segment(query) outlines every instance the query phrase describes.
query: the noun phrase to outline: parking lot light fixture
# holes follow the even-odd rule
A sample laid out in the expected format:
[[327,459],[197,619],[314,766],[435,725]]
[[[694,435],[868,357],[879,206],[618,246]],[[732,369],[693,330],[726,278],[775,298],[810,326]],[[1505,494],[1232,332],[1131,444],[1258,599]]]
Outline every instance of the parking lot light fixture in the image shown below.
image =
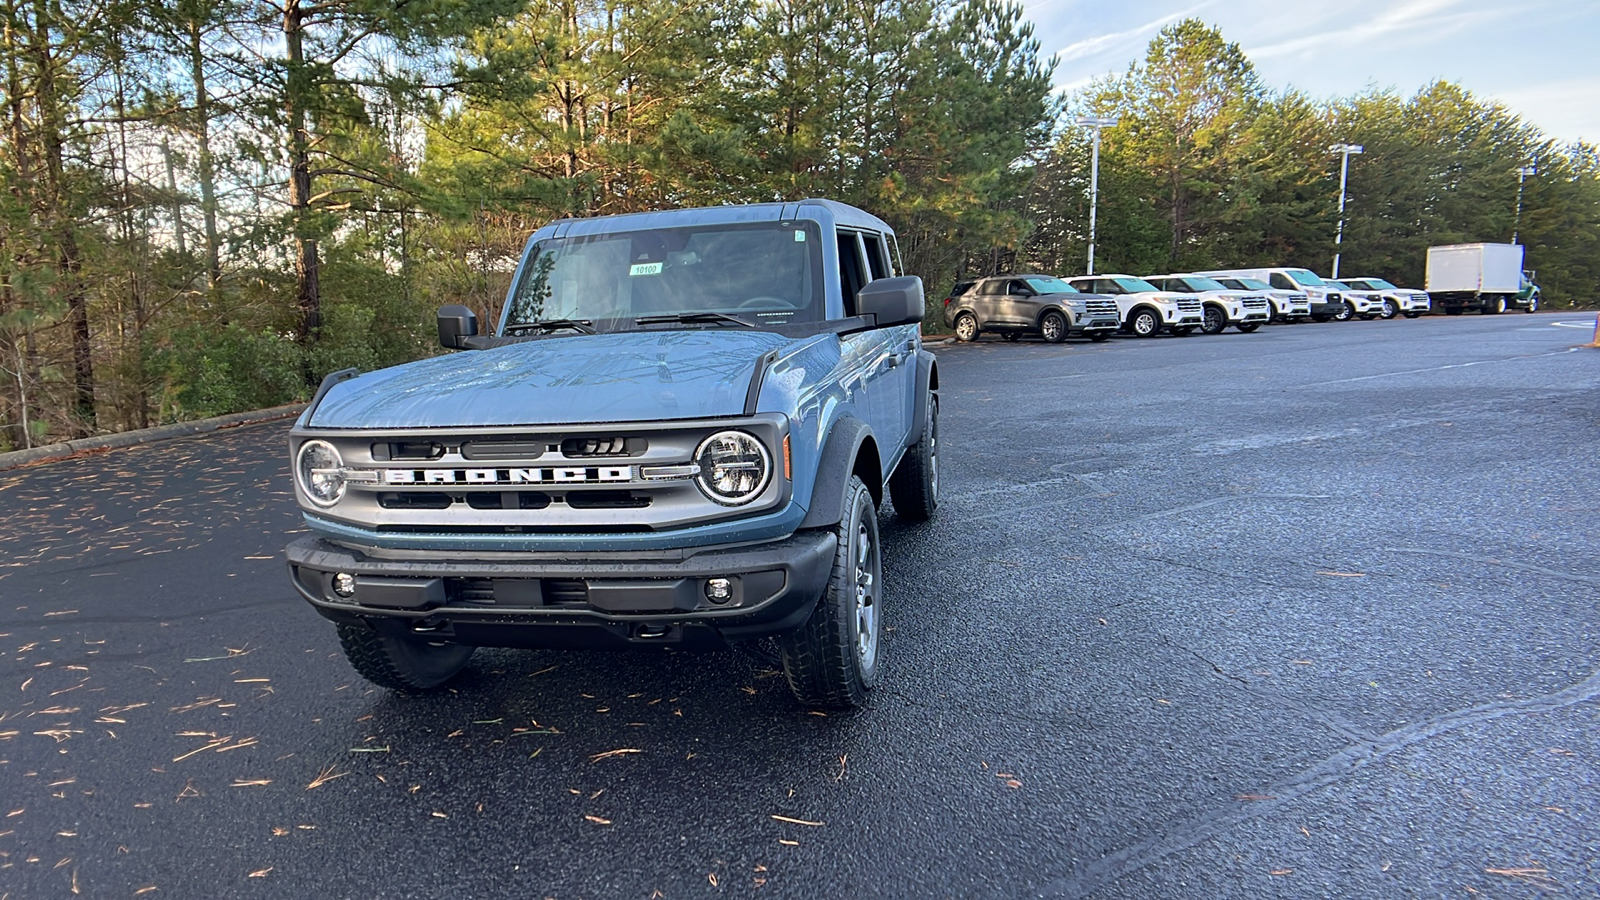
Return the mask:
[[1514,230],[1511,243],[1517,244],[1520,231],[1520,218],[1522,206],[1523,187],[1525,179],[1529,176],[1537,174],[1537,167],[1533,165],[1519,166],[1515,171],[1518,176],[1518,182]]
[[1075,117],[1074,123],[1079,126],[1093,129],[1091,177],[1091,202],[1089,222],[1089,234],[1087,268],[1086,274],[1094,275],[1094,257],[1096,233],[1096,220],[1098,189],[1098,159],[1101,140],[1101,132],[1103,128],[1115,127],[1119,121],[1118,117],[1100,116],[1080,116]]
[[1346,189],[1349,156],[1353,154],[1362,154],[1364,150],[1363,146],[1346,143],[1339,143],[1329,148],[1329,152],[1340,154],[1342,158],[1341,166],[1338,220],[1336,235],[1336,249],[1333,260],[1331,278],[1337,280],[1339,275],[1340,259],[1340,252],[1342,248],[1342,235],[1345,219]]

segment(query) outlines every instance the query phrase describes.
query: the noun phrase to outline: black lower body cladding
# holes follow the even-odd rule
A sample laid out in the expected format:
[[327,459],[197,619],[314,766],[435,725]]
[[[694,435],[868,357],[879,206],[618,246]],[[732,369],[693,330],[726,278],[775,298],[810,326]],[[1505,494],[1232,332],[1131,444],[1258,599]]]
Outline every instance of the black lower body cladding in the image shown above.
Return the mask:
[[[710,547],[646,553],[600,553],[584,555],[529,554],[527,559],[478,561],[447,553],[373,557],[312,536],[291,543],[285,551],[296,590],[323,616],[342,625],[366,624],[383,631],[472,646],[550,649],[667,646],[685,649],[716,649],[732,643],[788,632],[806,620],[825,586],[834,560],[836,537],[830,532],[804,531],[779,541],[733,547]],[[340,592],[334,578],[348,574]],[[706,589],[714,578],[720,591]]]

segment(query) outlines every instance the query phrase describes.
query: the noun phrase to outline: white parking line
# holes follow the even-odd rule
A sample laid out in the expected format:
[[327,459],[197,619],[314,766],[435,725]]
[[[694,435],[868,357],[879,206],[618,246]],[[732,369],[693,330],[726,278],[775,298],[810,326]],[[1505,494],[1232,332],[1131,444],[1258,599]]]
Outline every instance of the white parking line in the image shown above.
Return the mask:
[[1563,350],[1546,353],[1477,361],[1426,368],[1348,378],[1310,384],[1306,386],[1321,386],[1405,375],[1454,369],[1526,359],[1539,358],[1560,355],[1573,352],[1582,348],[1568,348]]
[[1548,323],[1555,327],[1582,328],[1586,329],[1595,328],[1597,323],[1585,321],[1583,322],[1558,322]]

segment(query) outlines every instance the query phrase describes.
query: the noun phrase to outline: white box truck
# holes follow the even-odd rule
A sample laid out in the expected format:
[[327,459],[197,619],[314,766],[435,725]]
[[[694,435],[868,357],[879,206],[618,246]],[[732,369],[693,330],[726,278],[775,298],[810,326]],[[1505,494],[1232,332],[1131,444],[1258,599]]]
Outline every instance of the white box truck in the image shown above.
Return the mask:
[[1473,243],[1429,247],[1427,252],[1426,289],[1436,305],[1442,307],[1447,314],[1458,315],[1467,309],[1478,309],[1484,314],[1497,314],[1511,307],[1526,307],[1530,296],[1524,292],[1523,246],[1518,244]]

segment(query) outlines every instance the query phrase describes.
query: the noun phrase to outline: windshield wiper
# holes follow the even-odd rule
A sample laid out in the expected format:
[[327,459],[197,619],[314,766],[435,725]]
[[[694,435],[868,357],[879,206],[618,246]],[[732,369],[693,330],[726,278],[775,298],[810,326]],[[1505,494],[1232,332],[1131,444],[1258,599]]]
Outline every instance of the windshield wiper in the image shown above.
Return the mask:
[[584,334],[596,334],[592,320],[568,319],[555,319],[511,325],[506,328],[506,334],[520,333],[525,330],[534,330],[542,332],[560,329],[569,329]]
[[634,319],[635,324],[642,325],[672,323],[728,322],[751,328],[761,327],[756,323],[740,317],[725,313],[706,311],[647,316]]

